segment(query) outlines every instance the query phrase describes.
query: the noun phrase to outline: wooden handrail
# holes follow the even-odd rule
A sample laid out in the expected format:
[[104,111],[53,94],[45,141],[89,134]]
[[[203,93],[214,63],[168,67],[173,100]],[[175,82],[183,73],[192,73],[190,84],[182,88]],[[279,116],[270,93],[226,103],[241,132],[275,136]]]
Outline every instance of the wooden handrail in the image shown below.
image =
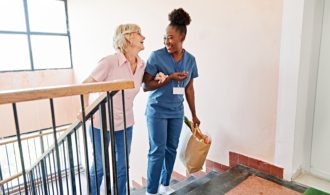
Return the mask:
[[72,85],[67,85],[47,87],[36,88],[28,89],[14,90],[0,91],[0,105],[4,104],[36,100],[53,98],[57,97],[61,97],[77,95],[93,93],[100,92],[111,91],[115,91],[134,88],[134,81],[114,81],[112,82],[103,82],[91,83]]
[[[43,130],[48,132],[38,134],[25,136],[23,137],[22,135],[21,140],[21,141],[30,139],[44,136],[48,135],[53,134],[53,130],[51,129],[49,130]],[[17,142],[17,137],[13,138],[7,140],[7,139],[2,141],[1,139],[0,141],[0,146],[8,144]],[[56,132],[61,132],[67,130],[68,126],[66,126],[62,127],[56,128]]]
[[0,186],[1,186],[19,177],[23,175],[22,172],[20,172],[16,174],[9,177],[5,179],[0,181]]

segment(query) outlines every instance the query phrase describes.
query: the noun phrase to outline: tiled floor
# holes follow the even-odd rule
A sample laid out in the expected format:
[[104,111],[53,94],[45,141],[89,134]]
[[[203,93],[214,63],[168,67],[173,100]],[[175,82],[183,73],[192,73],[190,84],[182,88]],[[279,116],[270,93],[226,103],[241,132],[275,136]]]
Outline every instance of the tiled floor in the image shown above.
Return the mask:
[[299,176],[298,176],[294,181],[301,184],[308,186],[313,187],[317,189],[321,190],[325,192],[330,193],[330,181],[325,180],[314,176],[309,174],[303,174]]
[[252,175],[245,180],[237,186],[225,194],[226,195],[299,195],[302,194],[298,192],[272,182],[257,176],[253,175]]

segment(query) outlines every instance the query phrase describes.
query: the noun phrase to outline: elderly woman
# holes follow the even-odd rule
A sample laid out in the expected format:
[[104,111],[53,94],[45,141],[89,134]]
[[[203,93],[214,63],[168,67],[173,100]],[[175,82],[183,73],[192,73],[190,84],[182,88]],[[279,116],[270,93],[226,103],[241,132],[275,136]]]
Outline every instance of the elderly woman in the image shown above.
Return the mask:
[[[144,44],[145,37],[141,34],[141,30],[139,26],[135,24],[122,24],[116,29],[113,41],[114,47],[117,51],[117,53],[107,56],[100,60],[98,64],[84,83],[107,81],[111,81],[121,79],[134,81],[135,88],[126,91],[125,94],[126,114],[127,134],[127,143],[129,154],[131,148],[132,134],[134,122],[133,113],[133,101],[140,89],[145,68],[145,64],[138,55],[140,51],[144,49]],[[126,167],[124,141],[124,123],[123,119],[121,94],[116,94],[113,99],[114,103],[114,115],[115,137],[118,188],[118,194],[122,195],[126,195]],[[97,170],[95,174],[95,167],[94,160],[90,170],[91,180],[91,190],[93,195],[100,191],[100,188],[104,174],[103,171],[100,127],[101,127],[99,115],[96,113],[94,121],[94,129],[90,127],[89,132],[92,143],[93,141],[92,137],[94,132],[94,143],[95,145],[94,158],[96,158],[96,164]],[[109,144],[110,133],[108,128],[107,140]],[[88,95],[85,98],[85,105],[88,105]],[[96,174],[98,179],[96,184]],[[109,128],[109,122],[107,126]]]
[[147,118],[147,123],[149,134],[149,148],[148,159],[147,182],[147,194],[170,194],[172,191],[169,187],[169,184],[176,156],[176,152],[183,123],[184,109],[183,103],[185,94],[191,112],[194,125],[199,125],[200,123],[195,110],[194,88],[193,81],[198,75],[196,62],[194,56],[183,48],[183,43],[185,39],[187,31],[187,25],[189,25],[191,20],[189,14],[181,8],[172,11],[169,15],[170,24],[166,27],[166,34],[164,38],[165,48],[160,49],[153,52],[148,59],[144,77],[144,90],[151,91],[147,104],[146,114]]

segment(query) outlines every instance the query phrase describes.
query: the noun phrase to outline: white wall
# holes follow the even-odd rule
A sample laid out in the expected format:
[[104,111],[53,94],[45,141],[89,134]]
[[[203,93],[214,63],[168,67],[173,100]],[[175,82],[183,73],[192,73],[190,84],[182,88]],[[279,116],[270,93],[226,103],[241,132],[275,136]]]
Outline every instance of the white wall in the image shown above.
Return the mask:
[[322,16],[323,14],[323,1],[315,0],[302,1],[298,0],[285,0],[283,7],[283,19],[280,64],[277,121],[276,146],[275,162],[284,168],[284,177],[289,180],[294,176],[298,174],[301,169],[309,169],[310,161],[311,143],[316,82],[320,41]]
[[[145,49],[140,55],[146,60],[151,51],[162,47],[162,37],[168,23],[167,16],[169,12],[175,8],[182,7],[191,14],[192,20],[184,46],[189,51],[195,55],[197,60],[200,76],[195,82],[197,111],[202,123],[201,129],[212,135],[213,143],[208,158],[215,161],[228,165],[228,151],[234,151],[272,163],[274,159],[275,145],[275,132],[278,76],[281,24],[282,0],[265,0],[233,0],[229,1],[221,0],[190,1],[186,0],[178,1],[171,0],[165,1],[157,0],[151,1],[143,0],[139,1],[125,0],[69,0],[69,9],[70,28],[72,36],[74,69],[79,82],[86,77],[102,56],[113,53],[112,44],[112,37],[115,27],[121,23],[133,22],[139,24],[142,28],[142,33],[146,36]],[[135,102],[135,113],[136,121],[132,151],[131,173],[141,173],[145,176],[148,144],[144,113],[147,95],[141,92]],[[185,113],[190,117],[188,108]]]

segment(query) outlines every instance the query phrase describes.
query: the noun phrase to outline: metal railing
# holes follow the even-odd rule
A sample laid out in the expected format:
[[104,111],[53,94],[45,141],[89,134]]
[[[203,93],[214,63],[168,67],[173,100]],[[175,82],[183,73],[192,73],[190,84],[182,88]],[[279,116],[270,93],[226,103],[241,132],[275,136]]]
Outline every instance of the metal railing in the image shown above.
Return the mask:
[[[124,121],[124,139],[126,162],[127,193],[130,194],[129,175],[128,152],[126,136],[125,89],[130,89],[135,87],[133,81],[119,81],[117,82],[97,83],[69,86],[12,91],[0,92],[0,104],[6,104],[11,103],[14,117],[16,130],[17,146],[19,157],[15,164],[20,165],[21,173],[14,175],[16,177],[2,179],[2,161],[0,165],[0,190],[2,194],[10,194],[14,193],[23,194],[91,194],[91,180],[89,166],[90,150],[95,150],[94,141],[92,148],[88,148],[86,124],[89,119],[93,130],[93,117],[97,112],[100,116],[102,157],[104,177],[104,194],[118,194],[115,151],[113,99],[114,95],[121,95]],[[20,102],[35,100],[49,99],[52,122],[52,134],[54,143],[45,149],[44,139],[41,135],[40,144],[42,154],[35,162],[26,163],[26,155],[23,148],[23,140],[29,141],[21,136],[19,123],[18,112],[16,104]],[[60,135],[56,130],[56,118],[53,99],[57,97],[71,96],[79,94],[81,103],[82,117],[81,121],[77,120],[64,131]],[[84,107],[83,94],[92,93],[97,92],[106,92],[97,99],[87,108]],[[79,132],[82,137],[83,153],[85,155],[80,155],[78,142]],[[111,155],[109,155],[108,148],[108,142],[105,140],[109,129],[110,131],[110,147]],[[7,184],[16,178],[18,181],[17,186]],[[99,179],[96,174],[96,181]],[[121,94],[116,93],[121,90]],[[106,126],[110,123],[110,127]],[[25,166],[29,163],[29,167]],[[18,165],[15,169],[18,170]]]
[[[21,179],[22,173],[21,166],[18,166],[19,160],[18,153],[19,155],[18,143],[15,135],[5,137],[0,140],[0,157],[1,161],[0,166],[0,186],[5,185],[5,188],[0,191],[6,190],[5,191],[12,194],[16,192],[20,193],[22,177]],[[23,146],[24,160],[28,168],[43,154],[45,148],[49,148],[54,142],[51,129],[43,129],[36,131],[26,133],[21,135],[21,141]],[[58,136],[63,132],[67,130],[67,126],[56,127],[56,131]]]

